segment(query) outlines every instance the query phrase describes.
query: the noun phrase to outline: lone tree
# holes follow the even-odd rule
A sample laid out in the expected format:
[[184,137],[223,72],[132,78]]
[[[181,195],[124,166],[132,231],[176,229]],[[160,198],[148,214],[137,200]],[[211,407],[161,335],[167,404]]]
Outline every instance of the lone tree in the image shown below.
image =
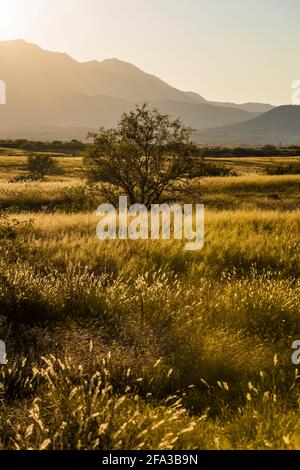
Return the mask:
[[119,194],[127,194],[130,204],[139,203],[145,204],[148,208],[151,204],[158,203],[162,198],[166,200],[174,198],[175,189],[179,188],[186,179],[194,176],[195,162],[199,160],[200,149],[191,142],[191,129],[184,126],[180,119],[171,120],[169,116],[162,114],[156,109],[144,104],[133,111],[123,114],[116,128],[108,130],[101,128],[98,133],[90,134],[93,140],[87,155],[84,160],[87,178],[89,183],[101,183],[100,188],[101,193],[109,202],[116,204]]
[[58,173],[59,169],[58,165],[54,159],[54,158],[48,155],[42,155],[29,155],[27,164],[29,173],[36,178],[44,179],[48,175],[53,175]]

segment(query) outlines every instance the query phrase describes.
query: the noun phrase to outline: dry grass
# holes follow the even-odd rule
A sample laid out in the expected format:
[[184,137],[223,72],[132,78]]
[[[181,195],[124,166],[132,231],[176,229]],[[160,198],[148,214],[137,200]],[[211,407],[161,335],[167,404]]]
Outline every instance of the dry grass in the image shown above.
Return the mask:
[[[191,195],[187,201],[196,203],[203,202],[209,209],[224,210],[260,210],[292,211],[300,208],[300,175],[276,176],[264,176],[221,177],[205,178],[191,186]],[[24,183],[13,183],[1,182],[0,187],[0,207],[14,212],[30,211],[34,212],[39,211],[88,211],[97,207],[101,200],[97,195],[82,191],[82,182],[75,178],[66,177],[67,181],[55,181]]]
[[[76,206],[70,205],[69,213],[61,211],[66,202],[74,204],[74,194],[66,183],[0,184],[1,202],[21,221],[34,218],[32,229],[19,233],[18,242],[31,250],[25,260],[9,264],[2,262],[0,268],[0,337],[7,343],[9,364],[1,368],[0,381],[1,414],[0,449],[299,449],[299,375],[291,360],[291,342],[300,337],[300,256],[299,177],[248,177],[206,179],[200,191],[207,200],[205,248],[199,252],[187,252],[180,241],[99,241],[96,236],[97,216],[90,210],[80,211],[81,193]],[[78,188],[78,181],[71,186]]]

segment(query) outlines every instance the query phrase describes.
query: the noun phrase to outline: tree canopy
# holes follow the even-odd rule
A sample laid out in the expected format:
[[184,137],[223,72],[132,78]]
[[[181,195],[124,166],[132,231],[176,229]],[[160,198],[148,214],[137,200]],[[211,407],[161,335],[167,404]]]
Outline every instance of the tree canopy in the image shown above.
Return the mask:
[[115,129],[108,129],[101,128],[99,132],[89,135],[93,139],[87,155],[84,160],[87,178],[90,183],[101,183],[100,190],[107,200],[115,204],[119,194],[127,194],[130,204],[141,203],[147,206],[159,202],[162,198],[166,199],[171,198],[176,186],[185,179],[193,175],[195,168],[195,161],[199,161],[200,149],[191,142],[191,128],[184,126],[180,119],[172,120],[168,115],[162,114],[156,109],[145,104],[141,106],[137,106],[135,110],[128,113],[124,113]]

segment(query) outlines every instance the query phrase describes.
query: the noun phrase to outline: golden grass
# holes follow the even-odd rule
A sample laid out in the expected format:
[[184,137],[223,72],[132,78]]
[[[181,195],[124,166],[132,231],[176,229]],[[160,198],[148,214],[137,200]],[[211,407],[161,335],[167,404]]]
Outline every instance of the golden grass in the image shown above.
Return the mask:
[[[219,210],[263,210],[292,211],[300,208],[300,175],[272,176],[255,176],[225,177],[205,178],[193,186],[193,199],[188,202],[203,203],[209,208]],[[14,211],[20,211],[63,210],[77,211],[88,210],[92,207],[96,208],[101,201],[100,197],[81,192],[82,182],[74,177],[66,181],[50,181],[38,183],[14,183],[0,182],[0,207]]]
[[297,163],[300,161],[300,156],[290,157],[275,156],[273,157],[217,157],[210,157],[206,160],[214,163],[223,165],[228,168],[233,169],[240,175],[252,175],[265,174],[267,167],[283,164],[283,165]]
[[[27,174],[27,157],[21,154],[19,155],[0,155],[0,181],[4,182],[18,176]],[[70,181],[71,179],[80,177],[82,170],[82,157],[66,156],[56,156],[55,158],[59,165],[62,170],[61,175],[57,176],[48,177],[50,181],[55,181],[58,179],[65,181]]]
[[[229,269],[236,269],[241,272],[247,272],[253,264],[261,271],[268,269],[277,271],[284,276],[298,275],[300,271],[299,258],[300,211],[285,212],[273,211],[228,211],[222,212],[205,210],[205,246],[203,250],[193,253],[185,251],[183,241],[137,241],[99,240],[96,235],[96,226],[99,219],[95,213],[57,214],[15,214],[14,216],[23,221],[31,217],[34,221],[33,229],[28,242],[33,246],[39,247],[39,256],[42,263],[52,262],[61,267],[73,262],[87,264],[96,270],[104,268],[106,264],[119,272],[137,272],[161,267],[185,275],[194,276],[202,275],[214,277]],[[127,262],[123,262],[124,255],[128,257]]]
[[0,449],[300,449],[299,408],[299,375],[291,360],[291,342],[300,337],[300,219],[299,200],[300,176],[244,176],[235,178],[210,178],[203,181],[202,195],[209,201],[205,216],[205,248],[198,252],[186,252],[182,241],[100,241],[96,236],[97,217],[94,211],[79,211],[70,213],[54,210],[49,214],[49,202],[63,202],[70,183],[55,182],[22,184],[0,183],[0,200],[10,204],[11,216],[23,221],[33,219],[32,228],[19,234],[18,241],[30,247],[31,255],[24,261],[0,265],[0,337],[7,342],[9,364],[0,370],[0,393],[3,406],[0,415]]

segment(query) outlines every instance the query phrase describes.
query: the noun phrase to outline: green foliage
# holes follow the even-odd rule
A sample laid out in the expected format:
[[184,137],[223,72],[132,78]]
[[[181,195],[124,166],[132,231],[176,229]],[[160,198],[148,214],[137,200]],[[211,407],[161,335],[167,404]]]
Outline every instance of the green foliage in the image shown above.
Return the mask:
[[29,251],[21,237],[26,233],[28,233],[32,227],[32,221],[20,222],[19,220],[10,217],[6,214],[0,212],[0,263],[13,263],[19,260],[24,260],[28,257]]
[[78,185],[74,185],[65,187],[62,188],[61,197],[57,203],[56,208],[60,208],[64,211],[69,212],[78,212],[93,211],[99,205],[100,201],[98,192],[94,187],[83,184]]
[[[281,156],[285,157],[292,156],[300,156],[300,146],[295,145],[293,146],[281,146],[277,147],[273,145],[267,145],[256,147],[257,146],[245,147],[247,146],[239,147],[224,147],[220,146],[216,147],[203,147],[203,154],[208,157],[208,156],[213,157],[264,157]],[[201,135],[200,138],[201,141]]]
[[34,174],[28,175],[21,175],[14,177],[9,180],[9,183],[22,183],[33,182],[37,182],[41,180],[41,176],[33,173]]
[[206,177],[227,176],[236,176],[236,173],[232,170],[231,169],[224,166],[210,163],[207,162],[199,159],[199,163],[198,161],[195,165],[194,163],[194,169],[193,176],[196,177]]
[[199,157],[200,152],[198,148],[190,142],[191,129],[184,126],[179,119],[173,121],[166,115],[161,114],[157,109],[144,105],[129,113],[124,113],[116,129],[107,130],[103,128],[96,134],[92,134],[93,142],[90,147],[88,154],[84,160],[88,181],[95,183],[102,183],[100,189],[103,196],[112,203],[116,203],[119,195],[123,193],[128,196],[130,204],[139,203],[149,206],[154,203],[158,203],[162,198],[174,198],[174,191],[179,181],[192,175],[195,158]]
[[269,175],[299,175],[300,173],[300,163],[290,163],[292,164],[284,165],[275,165],[267,167],[266,172]]
[[57,163],[54,158],[46,154],[39,155],[28,155],[28,171],[35,179],[40,178],[41,180],[46,177],[44,176],[57,174],[59,172],[59,168]]
[[56,141],[51,142],[39,141],[30,141],[25,139],[21,139],[11,140],[7,139],[5,140],[0,140],[0,148],[11,149],[21,149],[26,151],[35,152],[53,152],[57,153],[78,154],[86,150],[86,144],[74,139],[68,142]]

